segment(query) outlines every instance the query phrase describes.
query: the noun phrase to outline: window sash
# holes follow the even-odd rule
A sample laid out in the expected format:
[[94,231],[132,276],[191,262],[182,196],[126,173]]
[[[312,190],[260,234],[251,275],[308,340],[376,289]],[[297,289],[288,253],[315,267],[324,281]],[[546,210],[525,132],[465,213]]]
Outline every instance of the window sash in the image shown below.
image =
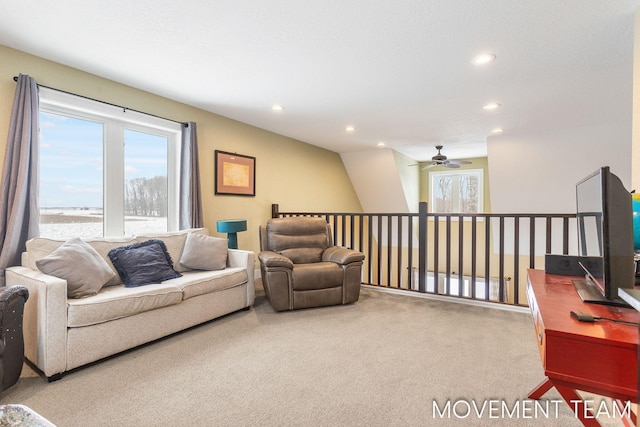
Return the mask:
[[124,143],[125,129],[160,136],[167,139],[167,180],[168,202],[167,231],[177,231],[179,221],[179,188],[180,142],[182,129],[181,124],[153,116],[48,88],[39,87],[40,111],[99,123],[103,124],[103,168],[104,172],[103,211],[103,233],[105,237],[123,236],[125,231],[124,216],[124,188],[125,170]]
[[[481,169],[467,169],[459,171],[441,171],[429,173],[430,195],[430,204],[433,213],[482,213],[484,209],[484,171]],[[477,208],[477,212],[462,212],[461,178],[467,176],[473,177],[478,180],[477,193],[476,198]],[[439,181],[450,178],[448,189],[451,193],[448,200],[444,200],[446,204],[451,206],[451,212],[446,212],[442,210],[442,202],[437,199],[440,192],[438,185]]]

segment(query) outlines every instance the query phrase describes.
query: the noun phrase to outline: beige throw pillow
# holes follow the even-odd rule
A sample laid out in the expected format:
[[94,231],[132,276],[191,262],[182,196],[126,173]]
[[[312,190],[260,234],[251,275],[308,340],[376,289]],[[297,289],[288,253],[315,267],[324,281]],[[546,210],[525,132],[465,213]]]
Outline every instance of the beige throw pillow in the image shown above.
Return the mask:
[[189,233],[186,239],[182,255],[180,259],[180,264],[187,268],[201,270],[220,270],[226,268],[227,259],[228,241],[227,239],[204,235],[199,234]]
[[106,283],[114,276],[114,272],[94,248],[79,238],[74,238],[67,241],[47,256],[36,261],[37,268],[44,273],[67,280],[67,297],[72,298],[81,298],[97,294],[105,283]]

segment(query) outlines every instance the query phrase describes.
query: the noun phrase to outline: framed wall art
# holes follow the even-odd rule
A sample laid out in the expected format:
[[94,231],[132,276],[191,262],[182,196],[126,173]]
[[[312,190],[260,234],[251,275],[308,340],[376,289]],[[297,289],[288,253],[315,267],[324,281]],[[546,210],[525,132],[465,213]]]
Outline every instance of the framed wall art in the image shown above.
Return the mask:
[[255,196],[255,173],[256,161],[255,157],[248,156],[217,150],[215,150],[215,194],[220,195],[230,195]]

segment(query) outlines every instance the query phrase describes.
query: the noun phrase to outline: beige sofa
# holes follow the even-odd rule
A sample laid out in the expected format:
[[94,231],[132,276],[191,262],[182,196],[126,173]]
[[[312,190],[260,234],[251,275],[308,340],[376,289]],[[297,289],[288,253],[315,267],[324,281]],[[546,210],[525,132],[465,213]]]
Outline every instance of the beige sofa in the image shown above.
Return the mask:
[[[120,239],[96,239],[87,241],[117,274],[94,295],[81,298],[68,298],[67,280],[40,272],[35,261],[48,256],[66,241],[38,238],[28,241],[22,257],[22,266],[8,268],[6,272],[6,285],[21,285],[28,288],[30,296],[25,307],[24,326],[25,356],[51,380],[59,378],[62,373],[232,312],[251,307],[255,299],[254,276],[254,253],[249,251],[228,249],[225,268],[213,271],[189,269],[179,262],[189,233],[208,235],[206,228],[179,232]],[[150,240],[159,239],[164,243],[173,263],[173,268],[183,276],[156,283],[126,288],[107,254],[112,249]]]

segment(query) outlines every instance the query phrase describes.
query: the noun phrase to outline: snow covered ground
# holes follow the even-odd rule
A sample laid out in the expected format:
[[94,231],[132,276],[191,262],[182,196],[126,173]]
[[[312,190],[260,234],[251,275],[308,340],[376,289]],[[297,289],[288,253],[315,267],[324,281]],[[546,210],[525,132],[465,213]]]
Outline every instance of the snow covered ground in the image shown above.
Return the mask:
[[[97,209],[64,208],[49,208],[45,210],[41,210],[40,233],[41,237],[60,239],[65,239],[73,237],[90,238],[103,237],[102,211]],[[135,235],[149,233],[166,232],[167,217],[125,217],[125,235]]]

